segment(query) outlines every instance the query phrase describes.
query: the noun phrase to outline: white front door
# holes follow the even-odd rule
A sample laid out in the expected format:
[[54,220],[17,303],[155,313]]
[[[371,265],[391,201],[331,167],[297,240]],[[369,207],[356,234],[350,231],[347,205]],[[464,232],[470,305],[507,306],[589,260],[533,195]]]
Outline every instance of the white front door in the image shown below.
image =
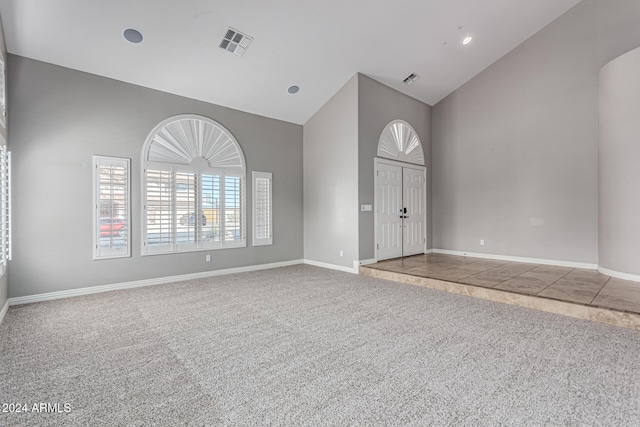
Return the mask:
[[377,218],[377,254],[378,260],[401,257],[403,249],[403,231],[401,214],[402,206],[402,167],[394,166],[380,163],[377,172],[377,196],[376,200],[377,204],[376,208]]
[[387,259],[424,253],[426,237],[426,184],[424,168],[405,167],[388,163],[376,162],[376,257],[378,261]]
[[426,230],[425,218],[426,210],[426,183],[424,170],[418,170],[406,167],[403,170],[403,251],[402,256],[408,256],[423,253],[425,248]]

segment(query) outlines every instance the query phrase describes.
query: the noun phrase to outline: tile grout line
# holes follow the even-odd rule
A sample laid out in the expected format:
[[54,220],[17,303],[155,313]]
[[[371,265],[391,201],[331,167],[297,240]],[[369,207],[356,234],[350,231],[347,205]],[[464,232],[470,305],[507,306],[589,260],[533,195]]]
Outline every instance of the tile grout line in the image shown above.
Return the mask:
[[[498,289],[498,285],[499,286],[510,280],[512,280],[525,274],[543,265],[541,264],[535,264],[532,268],[521,273],[511,277],[501,282],[491,289],[504,290],[506,289]],[[532,295],[530,294],[515,292],[515,293],[523,295]]]
[[[463,278],[465,278],[465,279],[475,275],[476,274],[486,273],[487,272],[510,264],[512,262],[505,262],[497,266],[493,267],[490,268],[481,272],[475,273],[469,276]],[[507,281],[512,279],[518,276],[514,276],[510,278],[499,282],[495,285],[494,286],[489,288],[490,289],[494,289],[496,288]],[[472,286],[476,286],[477,285],[473,285],[465,284],[466,285]],[[479,260],[475,262],[479,262],[483,260]],[[525,273],[520,273],[523,274]]]
[[590,305],[592,305],[595,300],[600,294],[604,288],[611,279],[613,277],[609,276],[608,277],[608,278],[598,292],[594,297],[589,304]]
[[555,281],[550,284],[536,294],[536,296],[538,296],[543,292],[554,284],[561,280],[561,279],[565,277],[572,272],[576,270],[574,267],[573,269],[572,269],[564,275],[559,278]]
[[[465,276],[455,279],[454,283],[457,283],[468,286],[476,286],[456,281],[460,280],[469,278],[478,274],[484,273],[491,270],[508,264],[509,263],[504,263],[494,267],[492,267],[486,270],[471,273]],[[470,262],[465,264],[461,264],[461,266],[465,266],[473,264],[484,261],[483,259],[478,259],[478,260]],[[497,286],[504,282],[501,282],[496,285]],[[446,279],[437,279],[440,280],[448,280]]]
[[520,276],[529,272],[543,265],[541,264],[537,264],[532,267],[532,268],[514,276],[510,279],[507,280],[510,280],[514,278],[519,277],[521,277]]

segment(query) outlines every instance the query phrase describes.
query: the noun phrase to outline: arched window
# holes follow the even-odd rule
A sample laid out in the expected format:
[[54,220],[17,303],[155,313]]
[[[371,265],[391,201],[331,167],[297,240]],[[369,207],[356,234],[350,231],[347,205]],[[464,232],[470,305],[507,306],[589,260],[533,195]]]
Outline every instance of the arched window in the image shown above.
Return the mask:
[[415,130],[406,122],[402,120],[394,120],[387,124],[382,133],[379,140],[377,155],[381,157],[425,166],[424,155],[421,142]]
[[244,156],[238,143],[230,132],[220,124],[208,118],[194,115],[182,115],[167,119],[154,128],[147,138],[143,150],[143,254],[167,253],[240,247],[246,246],[245,227],[245,183],[246,177]]

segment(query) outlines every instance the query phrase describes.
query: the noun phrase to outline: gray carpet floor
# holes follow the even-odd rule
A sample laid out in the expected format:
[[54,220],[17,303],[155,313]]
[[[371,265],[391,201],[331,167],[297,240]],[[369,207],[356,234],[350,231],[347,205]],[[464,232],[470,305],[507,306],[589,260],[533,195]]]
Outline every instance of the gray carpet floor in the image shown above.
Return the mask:
[[[302,265],[11,307],[0,329],[0,403],[27,403],[30,412],[18,414],[0,413],[0,425],[140,425],[229,425],[340,425],[369,426],[386,425],[596,425],[640,425],[640,333],[624,329],[422,288]],[[33,402],[70,404],[69,413],[31,413]]]

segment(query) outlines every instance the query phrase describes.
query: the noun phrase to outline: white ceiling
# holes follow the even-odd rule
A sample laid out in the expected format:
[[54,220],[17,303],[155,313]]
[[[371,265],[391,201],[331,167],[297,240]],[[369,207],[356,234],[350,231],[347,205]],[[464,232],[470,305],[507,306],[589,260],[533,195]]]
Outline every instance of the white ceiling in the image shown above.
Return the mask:
[[[303,125],[355,72],[360,72],[421,101],[433,105],[580,1],[570,0],[265,0],[0,0],[0,9],[8,51],[15,54],[139,85]],[[217,47],[229,26],[256,38],[243,58]],[[135,28],[143,34],[145,40],[138,45],[127,42],[121,35],[126,28]],[[411,73],[419,74],[419,80],[410,87],[401,82]],[[296,84],[301,90],[297,95],[287,94],[287,87]],[[467,35],[475,37],[469,45],[463,46],[460,41]]]

